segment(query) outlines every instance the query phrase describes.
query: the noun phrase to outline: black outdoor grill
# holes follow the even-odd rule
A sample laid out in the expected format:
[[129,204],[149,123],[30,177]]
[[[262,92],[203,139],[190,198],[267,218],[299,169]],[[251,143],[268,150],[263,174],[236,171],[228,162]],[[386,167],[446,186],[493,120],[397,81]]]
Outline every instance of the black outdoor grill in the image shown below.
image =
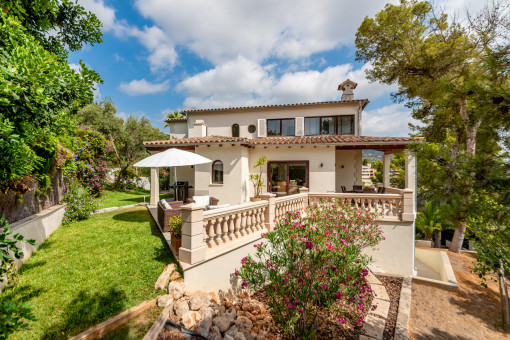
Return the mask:
[[177,201],[181,201],[186,202],[187,199],[189,195],[188,189],[193,188],[193,186],[189,185],[189,181],[177,181],[170,188],[174,190],[175,196],[175,200]]

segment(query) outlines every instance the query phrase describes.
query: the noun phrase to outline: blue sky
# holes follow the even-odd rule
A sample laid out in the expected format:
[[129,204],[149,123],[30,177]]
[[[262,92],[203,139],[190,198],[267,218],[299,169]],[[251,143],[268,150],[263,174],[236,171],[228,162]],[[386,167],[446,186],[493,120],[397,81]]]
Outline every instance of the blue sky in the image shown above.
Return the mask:
[[[368,98],[371,102],[363,115],[363,135],[404,136],[409,134],[408,123],[413,122],[409,111],[403,105],[391,103],[390,93],[397,87],[369,83],[363,71],[370,66],[355,61],[354,34],[365,16],[373,16],[389,1],[289,0],[217,0],[213,1],[141,0],[128,1],[114,0],[78,0],[86,9],[95,13],[103,24],[103,42],[95,46],[87,46],[80,51],[70,54],[70,63],[77,64],[80,59],[100,74],[105,84],[98,84],[97,98],[110,96],[118,108],[118,115],[124,118],[131,114],[147,116],[155,126],[163,130],[165,114],[174,110],[307,102],[339,99],[338,84],[349,78],[358,83],[354,98]],[[467,0],[445,0],[439,3],[450,13],[462,14],[467,5],[472,6]]]

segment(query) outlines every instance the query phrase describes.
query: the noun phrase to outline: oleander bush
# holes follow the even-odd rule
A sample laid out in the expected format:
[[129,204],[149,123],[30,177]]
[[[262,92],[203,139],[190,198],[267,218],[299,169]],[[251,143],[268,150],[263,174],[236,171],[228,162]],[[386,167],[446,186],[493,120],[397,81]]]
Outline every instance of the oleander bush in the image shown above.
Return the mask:
[[268,302],[273,319],[282,327],[289,336],[299,338],[313,338],[318,325],[317,317],[319,310],[326,308],[337,314],[339,322],[345,323],[347,318],[354,319],[356,324],[362,323],[362,306],[371,291],[366,279],[368,272],[366,268],[372,259],[362,253],[365,248],[376,246],[383,237],[375,214],[351,205],[350,201],[342,202],[327,200],[317,205],[311,206],[304,212],[287,212],[286,216],[276,223],[276,228],[263,236],[264,241],[255,245],[257,249],[255,255],[243,258],[241,262],[242,266],[236,273],[242,280],[242,287],[254,290],[264,289],[269,298]]

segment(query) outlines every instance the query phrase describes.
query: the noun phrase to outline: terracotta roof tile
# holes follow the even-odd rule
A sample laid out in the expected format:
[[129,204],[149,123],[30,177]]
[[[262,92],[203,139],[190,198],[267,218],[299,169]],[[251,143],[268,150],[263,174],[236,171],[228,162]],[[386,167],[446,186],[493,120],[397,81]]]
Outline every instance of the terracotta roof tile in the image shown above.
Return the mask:
[[155,141],[150,141],[144,142],[144,145],[151,146],[191,145],[228,143],[243,144],[251,146],[296,145],[314,145],[318,144],[337,145],[392,144],[407,144],[413,142],[421,142],[425,140],[423,137],[386,137],[366,136],[344,135],[330,135],[326,136],[306,136],[300,137],[293,136],[271,137],[263,137],[254,139],[250,139],[241,137],[211,136]]
[[187,121],[187,117],[183,117],[181,118],[167,118],[166,117],[165,122],[172,122]]
[[339,104],[352,103],[361,103],[366,104],[370,103],[368,99],[355,99],[353,100],[330,101],[316,102],[305,103],[283,104],[266,105],[256,106],[250,106],[236,107],[222,108],[202,109],[198,109],[182,110],[181,112],[185,114],[189,113],[198,112],[210,112],[225,111],[242,110],[259,109],[272,108],[293,107],[302,106],[325,105]]

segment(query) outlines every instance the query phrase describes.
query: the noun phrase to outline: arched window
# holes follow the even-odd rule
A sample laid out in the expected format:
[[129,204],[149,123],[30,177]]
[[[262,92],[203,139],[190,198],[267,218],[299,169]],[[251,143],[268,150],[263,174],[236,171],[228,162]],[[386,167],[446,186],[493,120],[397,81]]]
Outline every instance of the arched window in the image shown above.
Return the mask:
[[215,183],[223,183],[223,163],[219,160],[217,160],[213,162],[212,167],[212,182]]
[[232,136],[234,137],[238,137],[240,136],[240,132],[238,131],[240,131],[239,126],[238,124],[233,124],[232,127]]

